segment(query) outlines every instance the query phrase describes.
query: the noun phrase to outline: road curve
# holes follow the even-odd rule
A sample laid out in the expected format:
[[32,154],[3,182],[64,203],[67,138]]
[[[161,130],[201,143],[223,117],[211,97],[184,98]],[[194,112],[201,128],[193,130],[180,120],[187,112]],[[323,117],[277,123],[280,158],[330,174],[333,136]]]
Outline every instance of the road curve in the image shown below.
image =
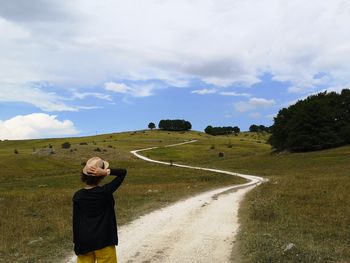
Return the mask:
[[[225,187],[205,192],[155,211],[143,216],[124,226],[119,229],[118,262],[123,263],[185,263],[230,262],[231,253],[239,227],[238,220],[238,214],[239,204],[246,193],[257,185],[265,181],[265,179],[257,176],[247,175],[216,169],[199,167],[159,161],[148,158],[140,154],[141,152],[158,148],[158,146],[144,149],[134,150],[130,153],[143,160],[164,165],[171,165],[184,168],[203,170],[237,176],[247,179],[248,183]],[[170,145],[164,147],[172,147],[194,142],[198,140],[194,140]],[[74,255],[64,262],[71,263],[76,260]]]

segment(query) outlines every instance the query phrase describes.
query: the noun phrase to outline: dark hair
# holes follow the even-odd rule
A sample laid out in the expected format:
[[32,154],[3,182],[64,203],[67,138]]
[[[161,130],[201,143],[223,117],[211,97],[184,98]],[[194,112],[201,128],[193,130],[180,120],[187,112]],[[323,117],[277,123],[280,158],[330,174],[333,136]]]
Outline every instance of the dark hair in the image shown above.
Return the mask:
[[83,173],[81,175],[81,181],[87,184],[88,185],[96,185],[100,183],[104,177],[105,176],[93,176],[87,175]]

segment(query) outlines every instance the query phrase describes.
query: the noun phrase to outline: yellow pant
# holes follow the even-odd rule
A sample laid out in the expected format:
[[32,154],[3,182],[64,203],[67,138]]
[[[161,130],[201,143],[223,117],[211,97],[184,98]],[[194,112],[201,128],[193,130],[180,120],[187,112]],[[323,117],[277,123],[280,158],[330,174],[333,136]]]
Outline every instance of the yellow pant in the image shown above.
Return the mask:
[[114,246],[110,246],[82,255],[78,255],[77,259],[77,263],[96,263],[94,262],[101,263],[117,263],[116,247],[113,245]]

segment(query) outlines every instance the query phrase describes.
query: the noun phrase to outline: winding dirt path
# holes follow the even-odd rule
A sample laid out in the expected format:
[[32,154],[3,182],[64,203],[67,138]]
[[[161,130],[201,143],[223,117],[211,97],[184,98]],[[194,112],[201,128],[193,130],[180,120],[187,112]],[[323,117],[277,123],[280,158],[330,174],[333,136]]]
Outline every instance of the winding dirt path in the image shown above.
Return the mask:
[[[245,184],[230,186],[208,191],[145,215],[127,225],[120,227],[119,231],[118,262],[123,263],[171,263],[218,262],[222,263],[229,262],[236,236],[239,229],[238,218],[239,203],[247,192],[265,180],[260,177],[235,173],[223,170],[191,166],[173,163],[172,165],[178,167],[203,170],[243,177],[249,181]],[[149,159],[139,153],[158,147],[149,148],[131,151],[135,156],[146,161],[160,164],[169,165],[171,163]],[[170,147],[197,142],[195,140],[166,146]],[[71,257],[66,263],[75,262],[75,257]]]

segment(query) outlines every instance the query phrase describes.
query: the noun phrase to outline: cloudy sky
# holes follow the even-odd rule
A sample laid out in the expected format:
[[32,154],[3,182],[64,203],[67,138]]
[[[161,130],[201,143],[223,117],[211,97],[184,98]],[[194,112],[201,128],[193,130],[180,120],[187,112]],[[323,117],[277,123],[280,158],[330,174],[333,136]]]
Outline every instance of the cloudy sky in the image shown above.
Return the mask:
[[252,124],[271,125],[278,110],[291,104],[297,100],[326,89],[337,91],[350,86],[350,2],[341,0],[324,1],[318,0],[303,1],[299,0],[284,1],[278,0],[119,0],[60,0],[0,0],[0,139],[9,139],[76,136],[146,128],[150,121],[158,124],[159,120],[179,118],[189,120],[195,130],[203,130],[207,125],[222,126],[239,126],[244,131]]

